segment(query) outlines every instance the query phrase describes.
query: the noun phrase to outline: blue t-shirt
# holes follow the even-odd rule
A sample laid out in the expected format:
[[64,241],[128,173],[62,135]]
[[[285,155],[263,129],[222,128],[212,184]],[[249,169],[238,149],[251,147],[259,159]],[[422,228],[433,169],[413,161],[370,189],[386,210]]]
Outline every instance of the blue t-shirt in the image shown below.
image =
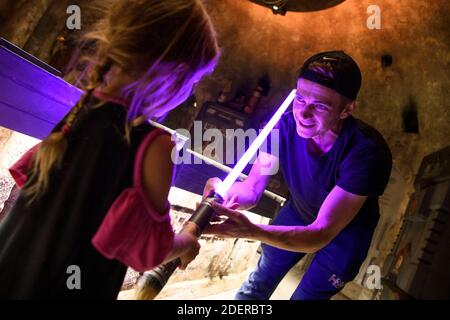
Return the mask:
[[392,157],[388,145],[378,131],[361,121],[351,116],[345,119],[340,134],[332,147],[327,153],[320,156],[311,156],[307,151],[307,140],[299,136],[296,131],[296,125],[292,112],[284,114],[279,124],[280,148],[280,166],[286,183],[290,193],[290,200],[303,221],[308,224],[312,223],[316,218],[323,202],[329,193],[336,185],[351,193],[369,197],[352,223],[359,222],[373,226],[378,221],[379,215],[378,197],[383,194],[390,176],[392,165]]

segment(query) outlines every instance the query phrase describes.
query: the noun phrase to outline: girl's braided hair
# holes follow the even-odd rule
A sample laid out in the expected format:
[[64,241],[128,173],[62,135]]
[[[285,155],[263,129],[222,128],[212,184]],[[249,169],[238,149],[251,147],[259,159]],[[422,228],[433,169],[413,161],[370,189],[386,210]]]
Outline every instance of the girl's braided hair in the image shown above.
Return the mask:
[[66,116],[64,123],[59,131],[55,131],[42,141],[38,149],[30,178],[24,189],[30,204],[48,189],[50,171],[60,166],[65,152],[68,146],[67,136],[82,109],[87,107],[95,89],[103,84],[105,76],[113,65],[119,67],[122,72],[133,76],[134,81],[125,87],[121,98],[130,102],[125,128],[126,135],[129,142],[129,122],[138,116],[153,117],[166,105],[180,98],[181,88],[191,81],[195,74],[200,70],[216,63],[219,53],[215,32],[209,18],[200,0],[110,0],[103,8],[103,18],[95,25],[94,29],[83,37],[83,43],[89,45],[94,50],[86,58],[88,62],[88,75],[84,86],[85,94]]

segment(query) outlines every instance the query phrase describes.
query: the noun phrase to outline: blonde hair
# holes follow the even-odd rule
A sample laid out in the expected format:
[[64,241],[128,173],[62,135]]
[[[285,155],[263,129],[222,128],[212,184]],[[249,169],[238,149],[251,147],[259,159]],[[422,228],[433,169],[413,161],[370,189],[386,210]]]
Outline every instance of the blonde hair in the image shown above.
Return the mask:
[[102,18],[91,31],[84,36],[84,43],[92,47],[91,53],[88,57],[88,75],[84,87],[86,93],[74,107],[66,118],[61,131],[55,131],[43,140],[36,155],[30,181],[24,189],[31,203],[48,188],[50,170],[60,166],[67,145],[66,134],[73,125],[80,111],[85,108],[95,88],[102,84],[105,75],[113,65],[118,66],[126,74],[133,75],[136,80],[126,86],[123,98],[131,102],[125,126],[127,137],[129,137],[129,122],[138,116],[152,117],[166,105],[180,98],[180,89],[189,83],[197,72],[205,68],[212,68],[218,60],[219,51],[213,26],[200,0],[118,0],[109,2]]

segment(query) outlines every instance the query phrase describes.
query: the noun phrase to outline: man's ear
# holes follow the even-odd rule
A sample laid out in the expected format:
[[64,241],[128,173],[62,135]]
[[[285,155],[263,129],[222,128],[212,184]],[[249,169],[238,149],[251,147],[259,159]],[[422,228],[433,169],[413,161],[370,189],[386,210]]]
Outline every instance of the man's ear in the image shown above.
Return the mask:
[[340,119],[344,119],[351,115],[356,107],[356,103],[355,100],[354,100],[347,103],[346,104],[344,108],[341,112],[340,115]]

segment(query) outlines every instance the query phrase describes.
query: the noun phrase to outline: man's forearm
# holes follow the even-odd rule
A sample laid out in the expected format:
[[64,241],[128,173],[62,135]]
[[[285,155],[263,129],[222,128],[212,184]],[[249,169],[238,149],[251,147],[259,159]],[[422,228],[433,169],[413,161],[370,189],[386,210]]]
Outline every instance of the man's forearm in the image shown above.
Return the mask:
[[327,237],[324,231],[310,226],[285,226],[263,225],[255,225],[255,229],[249,236],[250,239],[256,240],[278,248],[296,252],[314,253],[323,247],[328,243]]
[[251,185],[244,182],[237,182],[233,184],[228,193],[230,196],[235,195],[238,197],[239,209],[243,210],[247,210],[252,208],[256,205],[259,200],[259,196]]

